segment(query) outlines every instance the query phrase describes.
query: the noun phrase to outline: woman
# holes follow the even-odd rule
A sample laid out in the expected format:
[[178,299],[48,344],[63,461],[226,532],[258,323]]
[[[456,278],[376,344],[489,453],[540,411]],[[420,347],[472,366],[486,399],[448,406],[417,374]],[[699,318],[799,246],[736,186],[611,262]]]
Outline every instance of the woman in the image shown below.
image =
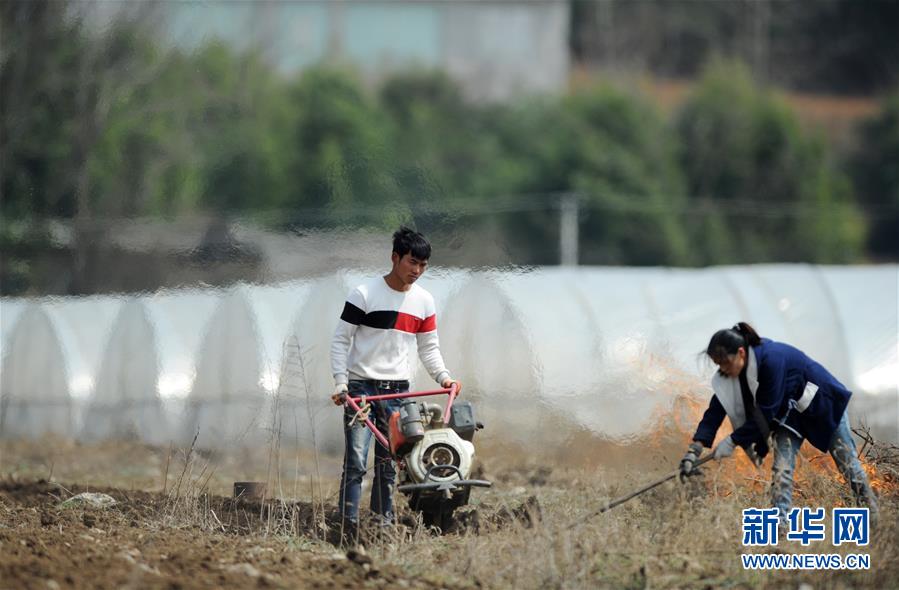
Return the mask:
[[837,467],[849,483],[858,503],[869,507],[872,520],[876,517],[877,507],[876,499],[858,457],[850,429],[846,409],[851,393],[822,366],[793,346],[761,338],[749,324],[742,322],[731,328],[718,331],[711,338],[706,353],[719,368],[712,380],[714,395],[698,426],[689,449],[680,464],[682,478],[690,474],[704,446],[710,447],[726,414],[735,430],[713,450],[715,460],[731,456],[736,446],[741,446],[758,465],[768,450],[769,436],[773,443],[774,457],[771,493],[773,505],[780,509],[780,519],[786,519],[792,503],[793,473],[798,450],[805,439],[820,451],[830,453]]

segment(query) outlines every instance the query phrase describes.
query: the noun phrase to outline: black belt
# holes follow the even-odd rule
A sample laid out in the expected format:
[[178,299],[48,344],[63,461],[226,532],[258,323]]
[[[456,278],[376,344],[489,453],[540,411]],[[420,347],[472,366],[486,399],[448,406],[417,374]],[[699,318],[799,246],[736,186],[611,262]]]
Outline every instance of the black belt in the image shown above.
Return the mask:
[[382,390],[391,390],[404,389],[408,390],[409,386],[409,380],[403,380],[396,381],[386,380],[352,380],[361,383],[370,384],[375,386],[375,388]]

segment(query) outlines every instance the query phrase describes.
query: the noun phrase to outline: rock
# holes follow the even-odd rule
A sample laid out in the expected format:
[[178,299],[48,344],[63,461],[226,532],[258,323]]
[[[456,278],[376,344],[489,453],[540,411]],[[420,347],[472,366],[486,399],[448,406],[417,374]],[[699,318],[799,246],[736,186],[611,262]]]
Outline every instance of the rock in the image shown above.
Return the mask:
[[155,575],[162,575],[159,570],[144,563],[140,562],[135,558],[140,556],[140,552],[136,549],[120,551],[117,555],[118,557],[133,565],[143,572]]
[[121,551],[116,555],[122,559],[130,563],[136,563],[135,557],[131,551]]
[[[322,554],[314,556],[313,559],[319,561],[344,561],[348,559],[346,555],[337,551],[332,553]],[[283,563],[283,557],[282,560]]]
[[552,473],[552,468],[545,466],[541,466],[532,471],[528,479],[528,484],[535,486],[543,486],[547,484]]
[[241,563],[227,566],[222,569],[232,573],[239,573],[254,578],[260,578],[263,574],[256,568],[248,563]]
[[81,506],[85,506],[95,508],[106,508],[114,505],[118,502],[108,494],[85,492],[72,497],[60,504],[59,507],[64,508],[69,508]]
[[42,526],[51,526],[56,524],[57,520],[55,516],[49,513],[42,513],[40,517],[40,522]]
[[349,550],[346,554],[347,559],[359,565],[365,566],[371,564],[373,560],[366,552],[362,545]]

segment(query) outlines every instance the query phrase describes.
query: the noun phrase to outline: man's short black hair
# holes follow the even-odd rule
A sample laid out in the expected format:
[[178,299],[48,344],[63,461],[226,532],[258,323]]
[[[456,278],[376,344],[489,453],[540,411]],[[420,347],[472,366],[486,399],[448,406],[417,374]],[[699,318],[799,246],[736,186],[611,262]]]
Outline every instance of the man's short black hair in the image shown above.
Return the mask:
[[413,257],[419,260],[428,260],[431,255],[431,246],[427,239],[419,232],[417,232],[407,227],[403,226],[393,234],[393,252],[397,253],[401,259],[406,253],[411,253]]

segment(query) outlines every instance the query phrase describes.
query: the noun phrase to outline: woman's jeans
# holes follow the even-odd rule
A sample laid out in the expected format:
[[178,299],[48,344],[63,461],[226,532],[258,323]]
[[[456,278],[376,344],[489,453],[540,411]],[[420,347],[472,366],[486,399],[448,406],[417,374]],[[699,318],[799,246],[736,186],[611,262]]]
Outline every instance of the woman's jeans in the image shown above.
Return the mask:
[[[850,486],[858,504],[869,508],[872,520],[876,518],[878,508],[876,499],[858,457],[856,448],[849,425],[847,412],[844,412],[833,437],[829,451],[837,467]],[[774,444],[773,474],[771,490],[772,505],[780,509],[779,515],[782,520],[786,519],[792,504],[793,481],[796,456],[804,439],[788,429],[781,427],[776,430],[773,436]]]
[[[341,481],[339,503],[345,522],[358,524],[362,481],[367,467],[369,448],[374,435],[362,420],[356,420],[351,427],[350,423],[355,413],[347,404],[343,417],[345,440],[345,451]],[[389,451],[375,439],[375,451],[374,480],[371,490],[370,506],[372,511],[382,516],[385,522],[394,522],[393,497],[393,487],[396,477],[395,467]],[[399,410],[402,399],[371,401],[372,408],[370,418],[381,433],[387,436],[389,418],[392,412]],[[383,389],[378,387],[378,382],[350,380],[348,384],[349,395],[354,397],[406,392],[408,388]]]

